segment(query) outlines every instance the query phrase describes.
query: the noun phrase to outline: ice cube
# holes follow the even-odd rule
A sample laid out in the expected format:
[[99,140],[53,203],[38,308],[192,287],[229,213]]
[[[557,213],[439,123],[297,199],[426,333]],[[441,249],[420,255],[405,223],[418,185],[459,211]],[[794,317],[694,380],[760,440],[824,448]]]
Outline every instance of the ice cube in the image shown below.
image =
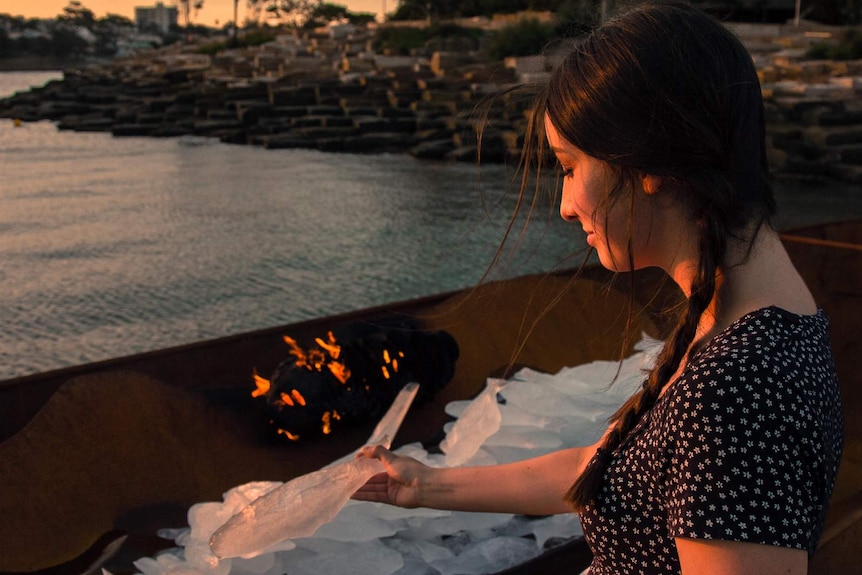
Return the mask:
[[388,538],[381,541],[385,545],[401,554],[405,561],[410,560],[426,564],[438,560],[451,558],[455,555],[451,550],[443,546],[430,541],[420,540],[411,540],[403,538]]
[[264,575],[283,571],[283,564],[280,558],[274,553],[267,553],[254,558],[247,559],[237,558],[231,560],[231,575]]
[[342,543],[336,552],[322,553],[290,565],[314,575],[390,575],[403,567],[404,561],[400,553],[386,546],[380,540],[360,543]]
[[559,538],[568,539],[584,535],[583,534],[578,516],[573,513],[568,514],[560,514],[534,520],[532,526],[532,531],[536,541],[540,549],[544,548],[546,542],[552,538]]
[[368,505],[364,505],[358,501],[346,505],[333,520],[320,526],[313,535],[317,538],[348,542],[363,542],[390,536],[396,533],[396,522],[386,520],[374,514],[375,507]]
[[501,387],[501,381],[489,379],[484,390],[470,404],[463,412],[439,446],[445,456],[444,460],[447,466],[457,466],[462,464],[472,457],[485,440],[499,429],[501,418],[497,403],[497,394]]
[[185,548],[185,560],[189,566],[194,568],[204,575],[228,575],[231,569],[231,563],[230,559],[222,561],[211,552],[207,539],[190,541]]
[[359,458],[298,477],[257,499],[243,509],[215,532],[210,540],[210,545],[215,555],[222,558],[242,556],[249,557],[262,553],[270,546],[284,540],[312,535],[321,525],[331,520],[357,489],[376,473],[383,471],[382,463],[374,459]]
[[439,570],[442,575],[477,575],[497,572],[529,560],[538,555],[539,551],[535,541],[518,537],[498,537],[482,541],[468,547],[456,557],[432,562],[432,566]]
[[540,386],[535,384],[520,382],[516,382],[505,387],[501,392],[507,403],[514,405],[528,412],[547,417],[556,417],[569,415],[577,409],[577,402],[569,396],[549,386]]
[[522,426],[509,426],[499,430],[485,441],[484,447],[491,446],[504,445],[542,451],[553,449],[560,447],[561,442],[558,434],[538,429]]
[[445,413],[450,416],[454,418],[460,417],[463,412],[470,404],[472,400],[455,400],[446,404],[444,408]]
[[451,535],[460,532],[485,532],[501,526],[508,522],[513,516],[512,514],[500,513],[476,513],[472,512],[454,511],[450,516],[433,519],[428,521],[425,527],[431,532],[443,535]]
[[555,419],[549,417],[527,411],[517,406],[506,403],[498,406],[501,416],[501,427],[515,426],[519,426],[539,428],[543,429],[548,427]]
[[145,575],[167,575],[172,569],[179,568],[183,568],[184,562],[182,558],[177,555],[178,551],[173,550],[169,550],[161,553],[155,558],[141,558],[133,562],[134,567],[138,569]]

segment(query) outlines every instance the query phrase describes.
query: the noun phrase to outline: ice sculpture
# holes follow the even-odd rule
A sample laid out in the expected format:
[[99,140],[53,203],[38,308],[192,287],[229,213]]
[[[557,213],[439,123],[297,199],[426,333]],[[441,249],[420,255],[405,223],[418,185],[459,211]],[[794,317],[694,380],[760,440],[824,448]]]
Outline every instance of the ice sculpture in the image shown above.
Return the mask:
[[[375,474],[384,471],[380,461],[357,457],[296,478],[261,496],[232,517],[212,535],[209,543],[213,553],[219,558],[254,557],[283,540],[310,536],[323,524],[334,518],[353,493]],[[381,444],[388,447],[401,424],[419,388],[417,383],[408,383],[400,392],[369,438],[367,444]]]

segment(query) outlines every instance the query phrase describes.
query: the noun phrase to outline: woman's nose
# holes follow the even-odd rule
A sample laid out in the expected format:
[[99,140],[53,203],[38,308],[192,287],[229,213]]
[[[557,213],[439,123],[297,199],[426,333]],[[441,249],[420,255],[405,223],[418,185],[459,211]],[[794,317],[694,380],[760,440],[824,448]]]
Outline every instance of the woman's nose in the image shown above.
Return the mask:
[[560,214],[563,220],[569,222],[577,220],[578,216],[572,208],[570,202],[567,202],[565,196],[560,203]]

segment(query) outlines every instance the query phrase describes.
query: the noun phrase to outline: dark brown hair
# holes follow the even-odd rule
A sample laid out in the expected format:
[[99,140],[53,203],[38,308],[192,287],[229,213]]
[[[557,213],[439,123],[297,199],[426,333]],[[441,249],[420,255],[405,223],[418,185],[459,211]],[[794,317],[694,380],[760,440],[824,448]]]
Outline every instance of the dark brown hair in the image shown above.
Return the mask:
[[[611,429],[588,468],[571,486],[566,499],[579,511],[597,496],[611,455],[625,440],[642,416],[654,405],[661,391],[678,368],[693,340],[698,322],[714,296],[717,270],[724,262],[728,239],[768,224],[776,208],[769,183],[764,141],[763,105],[760,86],[752,58],[738,39],[717,20],[686,4],[674,1],[641,3],[632,5],[579,40],[557,65],[547,86],[540,93],[531,114],[522,161],[522,194],[526,190],[535,157],[545,158],[548,152],[542,126],[546,114],[562,138],[590,156],[608,163],[617,182],[608,193],[607,202],[631,200],[634,183],[643,173],[661,177],[662,187],[684,206],[698,227],[699,264],[687,303],[641,389],[611,417]],[[629,248],[628,260],[633,270],[634,258]],[[533,175],[540,178],[540,166]]]

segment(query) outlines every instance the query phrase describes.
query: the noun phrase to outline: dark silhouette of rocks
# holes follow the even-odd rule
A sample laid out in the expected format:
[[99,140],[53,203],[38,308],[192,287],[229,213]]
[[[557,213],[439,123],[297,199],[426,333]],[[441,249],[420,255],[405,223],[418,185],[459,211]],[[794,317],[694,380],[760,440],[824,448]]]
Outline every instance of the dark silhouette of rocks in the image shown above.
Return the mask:
[[[312,148],[330,152],[371,153],[409,153],[419,158],[476,162],[481,148],[481,162],[516,162],[520,152],[529,101],[508,92],[515,85],[545,78],[554,60],[553,55],[491,61],[478,50],[466,50],[462,44],[437,41],[435,51],[406,57],[373,53],[370,33],[360,30],[338,39],[332,32],[284,35],[264,46],[227,51],[211,56],[195,53],[192,46],[176,46],[100,65],[65,71],[63,79],[0,101],[0,117],[57,122],[58,129],[111,132],[115,136],[171,137],[189,135],[219,138],[225,142],[271,148]],[[862,183],[862,61],[804,60],[808,46],[838,33],[823,26],[731,25],[751,51],[761,77],[767,112],[768,152],[773,169],[778,175],[822,176]]]
[[[351,37],[342,41],[311,35],[305,37],[287,36],[260,48],[231,51],[213,57],[175,48],[117,60],[109,64],[65,71],[63,79],[0,101],[0,116],[28,121],[48,119],[57,122],[58,129],[111,132],[114,136],[141,136],[164,137],[188,135],[214,137],[228,143],[257,145],[269,148],[316,148],[324,151],[361,153],[414,152],[418,157],[476,159],[476,130],[480,120],[471,118],[479,101],[501,94],[516,78],[513,69],[474,56],[436,52],[430,56],[392,57],[365,51],[366,43]],[[504,159],[517,156],[518,150],[505,147],[505,139],[496,137],[483,144],[483,157]],[[523,130],[523,115],[514,110],[504,118],[494,116],[509,131]]]

